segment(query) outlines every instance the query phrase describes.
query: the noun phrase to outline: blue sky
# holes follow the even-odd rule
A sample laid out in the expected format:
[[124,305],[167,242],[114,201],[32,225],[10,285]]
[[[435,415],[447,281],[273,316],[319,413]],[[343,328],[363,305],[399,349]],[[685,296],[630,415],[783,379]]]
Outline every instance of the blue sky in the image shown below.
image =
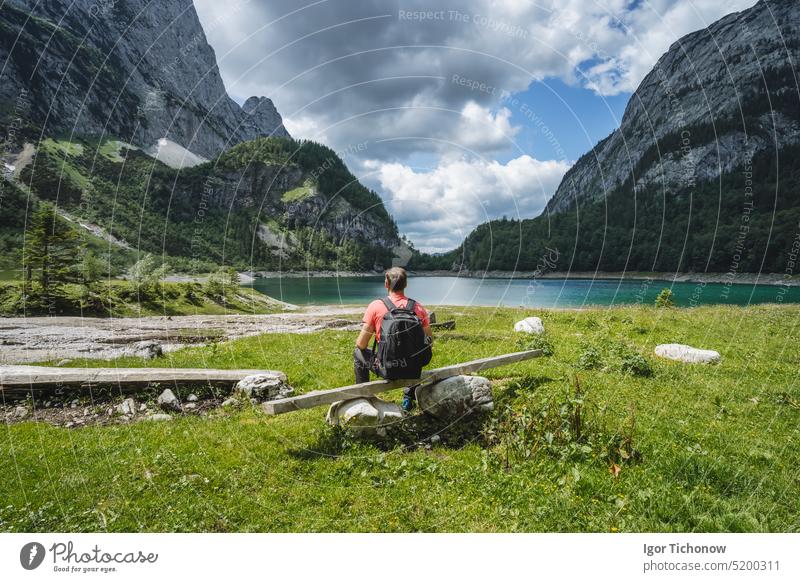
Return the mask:
[[[511,123],[522,128],[515,138],[524,151],[538,159],[558,159],[563,155],[568,160],[574,161],[618,127],[631,93],[626,92],[604,97],[585,87],[572,86],[557,78],[533,82],[527,90],[512,95],[503,102],[512,112]],[[498,157],[506,163],[513,154]],[[514,99],[519,100],[519,105],[513,106]],[[547,137],[551,132],[556,139]]]
[[751,7],[756,0],[463,0],[455,5],[445,0],[207,0],[194,0],[209,41],[214,48],[228,92],[241,101],[252,95],[271,97],[293,136],[322,142],[340,152],[356,150],[345,161],[362,182],[379,193],[401,229],[421,250],[442,251],[456,247],[477,224],[500,216],[533,217],[540,213],[572,163],[617,127],[632,92],[673,43],[729,13]]

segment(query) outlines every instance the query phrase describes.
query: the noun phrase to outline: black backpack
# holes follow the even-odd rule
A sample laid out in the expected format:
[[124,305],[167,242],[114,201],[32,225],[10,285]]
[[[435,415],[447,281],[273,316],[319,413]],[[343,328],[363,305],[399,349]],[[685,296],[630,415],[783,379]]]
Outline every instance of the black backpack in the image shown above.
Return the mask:
[[388,310],[382,321],[380,331],[380,340],[375,351],[374,368],[378,375],[386,379],[419,379],[423,367],[429,363],[432,357],[431,345],[424,333],[421,319],[414,312],[416,301],[408,299],[406,307],[402,308],[395,306],[388,297],[382,299]]

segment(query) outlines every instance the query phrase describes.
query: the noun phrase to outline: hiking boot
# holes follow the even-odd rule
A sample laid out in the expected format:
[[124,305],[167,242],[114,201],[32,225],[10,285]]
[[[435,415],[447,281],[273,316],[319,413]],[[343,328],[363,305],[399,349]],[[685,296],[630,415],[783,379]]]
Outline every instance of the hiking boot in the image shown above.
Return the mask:
[[415,401],[409,396],[404,396],[402,401],[401,408],[406,412],[411,412],[415,406]]

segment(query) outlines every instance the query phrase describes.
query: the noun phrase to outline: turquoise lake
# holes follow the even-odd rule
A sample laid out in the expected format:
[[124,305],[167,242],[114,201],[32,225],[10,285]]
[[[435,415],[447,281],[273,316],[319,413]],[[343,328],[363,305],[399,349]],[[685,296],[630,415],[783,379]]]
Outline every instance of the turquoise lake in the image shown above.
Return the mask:
[[[527,279],[485,279],[443,276],[439,277],[411,277],[407,291],[408,295],[427,305],[489,306],[571,308],[586,306],[601,306],[639,304],[652,305],[659,292],[666,287],[672,289],[676,304],[680,306],[693,306],[711,304],[746,305],[760,303],[800,303],[800,288],[765,285],[727,285],[719,283],[691,283],[654,280]],[[251,286],[262,293],[293,304],[363,304],[385,294],[382,277],[276,277],[256,280]]]

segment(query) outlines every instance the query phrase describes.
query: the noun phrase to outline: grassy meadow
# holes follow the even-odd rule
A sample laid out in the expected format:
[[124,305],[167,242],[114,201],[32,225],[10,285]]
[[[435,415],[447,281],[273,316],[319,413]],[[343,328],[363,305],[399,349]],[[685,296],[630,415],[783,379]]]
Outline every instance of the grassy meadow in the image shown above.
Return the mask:
[[[0,531],[202,531],[519,532],[523,531],[658,532],[717,531],[800,532],[800,389],[797,384],[800,306],[716,307],[687,309],[644,307],[533,312],[520,309],[439,308],[438,319],[456,318],[457,330],[437,332],[431,368],[531,346],[544,348],[551,356],[485,372],[494,381],[495,411],[487,417],[442,429],[441,438],[369,443],[325,425],[325,407],[268,418],[255,407],[157,422],[66,430],[35,422],[7,425],[0,440]],[[117,360],[114,365],[281,369],[299,393],[350,384],[354,333],[331,330],[305,335],[273,334],[171,353],[155,361]],[[652,355],[655,344],[677,342],[720,351],[723,362],[712,366],[692,365],[657,359]],[[514,322],[526,315],[542,316],[547,337],[527,343],[512,331]],[[73,366],[107,366],[99,361],[75,362]],[[399,391],[385,396],[399,401]]]

